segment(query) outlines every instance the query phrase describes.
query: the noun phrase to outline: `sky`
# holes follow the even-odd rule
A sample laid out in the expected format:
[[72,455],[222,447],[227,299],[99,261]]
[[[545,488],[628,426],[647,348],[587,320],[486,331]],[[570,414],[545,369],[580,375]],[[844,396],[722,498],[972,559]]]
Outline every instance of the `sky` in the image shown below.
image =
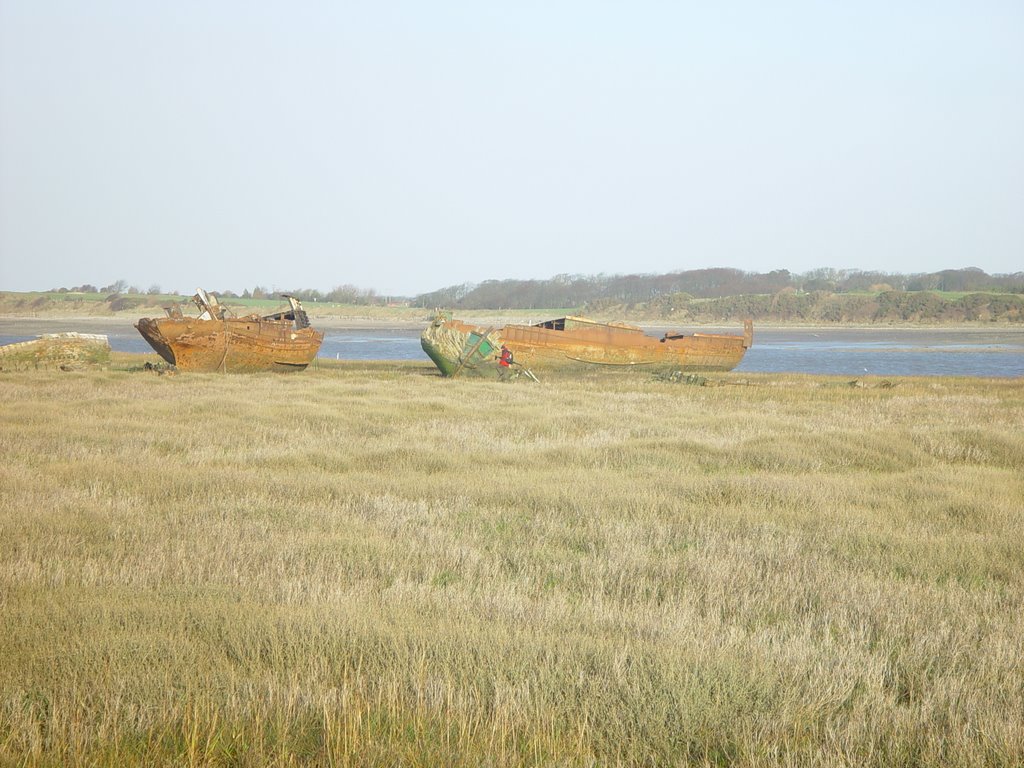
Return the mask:
[[1024,271],[1024,4],[1018,0],[806,2],[646,0],[469,1],[141,2],[134,0],[0,0],[0,291],[127,283],[167,291],[359,287],[387,295],[413,295],[460,283],[573,274],[657,273],[710,267],[803,272],[823,267],[914,273],[973,266],[994,274]]

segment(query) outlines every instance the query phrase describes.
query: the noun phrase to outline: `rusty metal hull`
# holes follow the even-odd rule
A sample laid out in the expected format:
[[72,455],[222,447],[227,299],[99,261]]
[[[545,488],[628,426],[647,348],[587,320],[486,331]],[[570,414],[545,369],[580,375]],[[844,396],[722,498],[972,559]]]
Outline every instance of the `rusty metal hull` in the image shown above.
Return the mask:
[[638,327],[615,323],[599,323],[579,318],[567,317],[535,325],[507,325],[499,329],[477,327],[440,315],[421,335],[421,346],[445,376],[472,376],[492,378],[499,376],[498,351],[503,343],[512,350],[516,363],[538,373],[572,373],[593,370],[609,371],[634,369],[656,373],[671,371],[696,372],[730,371],[737,366],[752,343],[752,324],[747,321],[743,335],[711,334],[667,334],[661,339],[647,335]]
[[303,370],[315,359],[324,335],[309,327],[297,329],[292,321],[250,317],[246,318],[216,320],[162,318],[158,319],[142,318],[135,326],[146,340],[163,359],[184,372],[249,372]]

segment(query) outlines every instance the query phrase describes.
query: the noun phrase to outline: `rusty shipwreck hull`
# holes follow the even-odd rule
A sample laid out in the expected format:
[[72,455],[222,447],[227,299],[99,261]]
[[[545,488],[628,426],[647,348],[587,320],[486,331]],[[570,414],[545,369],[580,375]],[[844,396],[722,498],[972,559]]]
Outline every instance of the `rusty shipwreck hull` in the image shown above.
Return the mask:
[[193,299],[202,312],[198,317],[184,317],[177,306],[166,308],[167,318],[141,318],[135,327],[157,353],[166,361],[184,372],[246,372],[303,370],[314,360],[323,340],[323,334],[310,327],[308,318],[297,299],[286,295],[290,309],[266,316],[252,315],[233,318],[214,296],[199,289]]
[[456,320],[445,314],[439,314],[421,335],[421,346],[445,376],[462,376],[497,377],[499,373],[498,358],[502,343],[512,350],[516,364],[538,373],[570,373],[591,370],[607,371],[637,369],[655,373],[680,371],[687,372],[729,371],[737,366],[753,342],[752,322],[747,320],[742,335],[665,333],[661,338],[646,335],[641,328],[621,323],[602,323],[571,316],[531,325],[510,324],[498,329],[478,327]]

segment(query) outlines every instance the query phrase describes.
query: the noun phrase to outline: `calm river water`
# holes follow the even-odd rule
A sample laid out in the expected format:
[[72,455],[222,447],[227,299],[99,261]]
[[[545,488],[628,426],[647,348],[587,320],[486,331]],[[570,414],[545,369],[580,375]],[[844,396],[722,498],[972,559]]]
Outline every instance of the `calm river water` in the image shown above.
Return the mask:
[[[944,375],[984,377],[1024,377],[1024,328],[975,328],[957,329],[823,328],[755,329],[755,343],[736,370],[742,372],[782,372],[849,375],[915,376]],[[419,345],[419,329],[327,329],[319,357],[355,360],[427,360]],[[40,333],[74,330],[107,334],[113,350],[140,353],[152,351],[130,324],[96,320],[0,320],[0,345],[29,339]],[[661,329],[651,329],[652,335],[660,335]]]

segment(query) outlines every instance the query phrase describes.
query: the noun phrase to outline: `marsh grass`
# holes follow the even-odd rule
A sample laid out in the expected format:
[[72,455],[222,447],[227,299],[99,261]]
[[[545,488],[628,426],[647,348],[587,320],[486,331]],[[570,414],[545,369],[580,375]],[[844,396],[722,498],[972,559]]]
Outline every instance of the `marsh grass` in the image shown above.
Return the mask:
[[1020,765],[1024,760],[1024,583],[1022,545],[1024,395],[1019,381],[903,379],[893,388],[851,388],[842,380],[799,376],[717,377],[743,386],[693,387],[635,377],[527,386],[442,380],[423,365],[329,364],[296,376],[159,375],[122,370],[0,375],[0,698],[0,762],[33,765],[547,765]]

